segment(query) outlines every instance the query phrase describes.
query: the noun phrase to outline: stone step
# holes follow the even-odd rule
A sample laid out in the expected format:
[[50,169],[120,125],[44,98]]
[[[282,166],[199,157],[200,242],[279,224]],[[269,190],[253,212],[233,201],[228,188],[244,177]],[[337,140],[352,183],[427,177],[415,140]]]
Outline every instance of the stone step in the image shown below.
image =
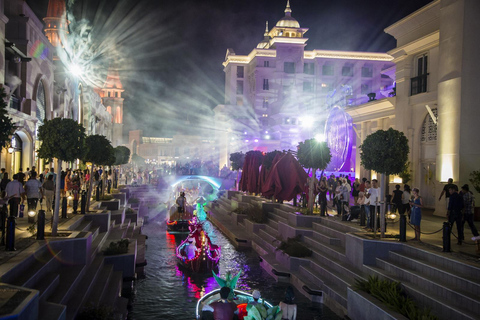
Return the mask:
[[[364,280],[368,278],[368,275],[364,273],[353,268],[350,262],[343,262],[327,256],[322,254],[315,250],[315,258],[310,258],[310,265],[313,269],[320,268],[325,269],[334,274],[334,277],[345,277],[349,279],[348,284],[350,285],[354,283],[354,279],[362,279]],[[321,255],[324,258],[318,259]]]
[[270,243],[275,246],[275,244],[279,242],[276,237],[270,234],[263,229],[260,229],[258,233],[258,235],[266,241]]
[[276,230],[277,230],[278,233],[278,222],[272,219],[268,219],[267,225]]
[[[300,267],[299,271],[293,272],[290,275],[290,283],[296,287],[299,292],[314,302],[323,303],[323,293],[325,288],[325,283],[321,283],[318,278],[314,280],[316,278],[312,278],[309,276],[314,276],[314,274],[307,274],[303,271],[301,267]],[[321,295],[315,295],[310,292],[310,290],[321,293]],[[323,286],[319,286],[320,282]]]
[[121,271],[114,271],[109,281],[104,295],[102,299],[100,304],[102,305],[109,306],[113,307],[117,298],[120,297],[122,286],[123,280],[123,276]]
[[288,225],[288,220],[274,213],[269,212],[268,214],[268,218],[278,223],[278,222],[282,222]]
[[104,245],[107,240],[109,233],[110,232],[102,232],[98,234],[92,242],[90,256],[90,261],[93,261],[98,253],[99,253],[101,249]]
[[356,224],[352,224],[351,222],[341,221],[341,219],[340,218],[322,217],[321,220],[321,224],[330,228],[338,231],[344,233],[355,232],[364,231],[363,228]]
[[82,280],[84,274],[85,274],[87,267],[83,265],[68,266],[66,265],[60,268],[59,273],[59,284],[56,289],[51,296],[47,298],[47,301],[58,304],[65,304],[74,293],[78,285]]
[[76,288],[73,294],[67,301],[67,319],[74,319],[78,312],[83,307],[89,296],[92,292],[92,289],[102,269],[103,263],[103,255],[98,255],[88,267],[85,273],[80,282]]
[[341,240],[338,238],[330,236],[327,235],[317,231],[313,231],[311,234],[311,238],[312,238],[320,242],[325,243],[331,245],[339,246],[339,248],[342,244]]
[[[320,223],[313,222],[312,225],[313,230],[330,237],[339,239],[341,241],[341,245],[344,246],[345,245],[346,237],[345,232],[341,231],[335,229]],[[322,221],[323,223],[323,218]]]
[[437,316],[441,320],[471,320],[478,319],[478,314],[473,314],[463,309],[459,309],[451,305],[451,302],[433,292],[429,291],[424,288],[419,287],[407,282],[402,283],[402,279],[393,274],[375,266],[367,266],[363,266],[373,275],[377,276],[381,279],[387,279],[391,281],[400,282],[407,294],[414,299],[419,307],[424,308],[430,308],[433,314]]
[[23,287],[31,288],[43,277],[47,274],[55,270],[60,267],[61,256],[61,252],[53,253],[47,250],[39,250],[33,254],[34,259],[28,267],[28,269],[20,273],[16,278],[12,280],[8,280],[8,278],[2,277],[2,282],[3,282]]
[[[262,237],[260,234],[254,234],[252,243],[253,242],[269,254],[274,254],[276,250],[276,247],[271,243],[267,240],[263,238]],[[252,246],[254,245],[253,243]]]
[[64,320],[66,315],[66,306],[64,305],[52,303],[50,302],[42,301],[39,303],[39,307],[38,320]]
[[90,231],[91,227],[92,227],[93,223],[90,219],[90,221],[83,219],[81,223],[79,225],[75,227],[74,231],[84,232],[89,231]]
[[56,289],[59,283],[60,279],[59,273],[53,272],[42,277],[42,278],[31,288],[39,291],[39,299],[42,300],[46,300]]
[[104,264],[97,279],[96,280],[94,285],[92,289],[92,292],[86,301],[86,305],[98,306],[104,295],[106,291],[108,283],[110,278],[113,273],[113,264]]
[[278,234],[278,229],[276,229],[267,224],[266,224],[264,229],[263,230],[270,235],[275,238],[277,238]]
[[312,257],[320,259],[324,258],[324,255],[335,259],[342,262],[348,262],[345,253],[345,249],[341,247],[331,245],[322,243],[310,237],[305,236],[303,240],[309,249],[310,248],[313,252]]
[[314,285],[319,287],[321,291],[331,299],[332,299],[342,306],[342,307],[347,308],[347,286],[339,286],[332,282],[327,278],[319,276],[318,272],[310,267],[304,266],[299,266],[299,273],[307,279],[313,282],[307,283],[307,286],[311,287],[311,283]]
[[288,221],[288,212],[284,210],[283,210],[280,208],[276,207],[275,209],[274,207],[274,211],[273,213],[278,216],[279,216],[287,221]]
[[402,283],[410,283],[419,288],[423,288],[427,291],[431,292],[441,297],[457,308],[468,311],[474,314],[480,314],[480,301],[479,296],[467,291],[461,289],[457,286],[450,286],[444,283],[442,279],[433,278],[415,271],[398,266],[383,259],[377,258],[376,263],[377,266],[382,269],[402,280]]
[[447,259],[442,265],[434,264],[420,258],[413,257],[405,253],[391,251],[389,254],[389,261],[393,262],[398,265],[407,270],[417,272],[421,274],[426,275],[434,281],[443,283],[448,286],[453,287],[460,291],[467,292],[477,297],[480,297],[480,281],[480,269],[474,278],[469,275],[460,274],[459,271],[453,272],[448,268],[449,262]]
[[100,227],[91,227],[90,231],[92,234],[92,241],[94,241],[98,235],[100,230]]

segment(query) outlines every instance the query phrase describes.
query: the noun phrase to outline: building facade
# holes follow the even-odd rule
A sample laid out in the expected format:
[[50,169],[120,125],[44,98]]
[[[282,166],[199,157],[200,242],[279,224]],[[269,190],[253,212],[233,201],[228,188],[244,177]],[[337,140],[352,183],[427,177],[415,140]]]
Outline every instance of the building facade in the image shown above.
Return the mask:
[[[121,144],[123,117],[117,115],[115,124],[111,113],[107,109],[101,96],[105,88],[92,88],[82,81],[80,77],[72,73],[59,58],[58,50],[62,50],[62,37],[68,36],[68,21],[66,17],[65,0],[49,0],[47,14],[43,22],[37,17],[24,0],[0,0],[0,29],[2,40],[0,46],[0,81],[7,94],[8,104],[8,112],[17,128],[8,146],[1,151],[0,164],[10,174],[36,166],[38,171],[44,168],[44,161],[38,158],[36,151],[42,143],[38,139],[38,129],[45,121],[58,117],[73,119],[84,125],[87,134],[100,134],[105,136],[116,145]],[[116,101],[115,108],[120,107],[123,114],[123,100]],[[110,78],[119,78],[112,70]],[[106,88],[113,81],[107,80],[105,86]]]
[[224,63],[225,81],[225,104],[217,106],[214,110],[219,143],[220,165],[228,164],[229,153],[255,149],[264,151],[283,150],[295,150],[299,142],[323,134],[327,116],[333,107],[338,106],[343,108],[362,104],[370,100],[381,99],[392,95],[394,84],[391,71],[394,66],[391,56],[385,53],[354,52],[322,50],[304,50],[308,39],[304,36],[309,29],[300,27],[299,22],[292,17],[292,11],[288,1],[284,17],[270,30],[266,27],[263,40],[247,55],[237,55],[233,49],[228,49]]

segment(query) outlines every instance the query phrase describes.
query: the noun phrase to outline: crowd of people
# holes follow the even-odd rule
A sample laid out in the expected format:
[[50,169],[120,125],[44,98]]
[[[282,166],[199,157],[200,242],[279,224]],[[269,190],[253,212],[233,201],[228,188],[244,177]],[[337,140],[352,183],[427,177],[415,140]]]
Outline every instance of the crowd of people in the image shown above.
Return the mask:
[[[38,174],[35,166],[24,171],[21,167],[10,181],[8,173],[3,167],[0,171],[0,186],[1,198],[4,203],[8,202],[9,206],[10,215],[18,217],[20,212],[24,207],[24,203],[26,200],[28,211],[37,212],[38,204],[43,205],[43,200],[45,200],[46,213],[53,213],[54,205],[54,198],[57,180],[57,174],[53,168],[46,168],[43,173]],[[61,197],[73,197],[73,211],[77,214],[79,195],[82,190],[87,190],[91,177],[94,191],[98,185],[101,191],[104,187],[109,191],[117,173],[115,170],[105,170],[101,167],[96,167],[91,174],[89,169],[81,170],[80,169],[74,170],[70,169],[62,170],[60,174],[60,183]],[[103,186],[103,181],[106,181],[105,186]]]
[[[320,214],[324,216],[328,215],[328,198],[332,203],[338,215],[347,215],[352,218],[357,218],[360,212],[364,212],[367,220],[366,229],[370,231],[381,225],[379,217],[382,193],[375,178],[370,181],[365,178],[352,180],[348,175],[335,177],[332,173],[329,177],[323,176],[316,185],[315,192],[318,196],[317,200],[320,208]],[[453,184],[453,179],[449,179],[440,194],[439,201],[445,196],[448,221],[452,227],[456,224],[458,236],[458,244],[461,245],[464,240],[464,227],[466,222],[470,228],[473,235],[472,241],[480,240],[479,234],[473,222],[473,218],[475,203],[474,195],[470,190],[468,184],[463,185],[460,191],[457,185]],[[423,200],[419,188],[412,188],[407,184],[403,185],[403,191],[398,183],[392,193],[386,196],[387,202],[390,207],[391,212],[408,215],[409,221],[415,231],[414,241],[420,241]]]

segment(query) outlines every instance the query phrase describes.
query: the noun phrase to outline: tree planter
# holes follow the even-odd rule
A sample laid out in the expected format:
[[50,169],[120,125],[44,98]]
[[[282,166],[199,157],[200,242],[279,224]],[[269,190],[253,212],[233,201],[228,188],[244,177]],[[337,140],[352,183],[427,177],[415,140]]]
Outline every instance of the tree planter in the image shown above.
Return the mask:
[[104,201],[100,201],[101,203],[100,207],[104,207],[108,210],[114,211],[119,210],[120,206],[120,200],[118,199],[111,199],[113,200]]
[[[104,264],[113,264],[114,270],[117,271],[122,271],[124,278],[135,278],[135,270],[137,251],[137,242],[135,239],[131,239],[128,248],[128,252],[124,254],[104,256]],[[111,242],[110,240],[107,245]],[[111,241],[116,241],[115,239]]]
[[126,204],[127,196],[126,198],[126,193],[115,193],[117,194],[112,194],[113,198],[116,199],[120,200],[120,206],[124,206]]
[[255,223],[247,219],[246,218],[243,222],[245,226],[246,231],[250,233],[251,234],[256,234],[258,233],[260,229],[265,229],[265,224]]
[[353,320],[368,320],[372,319],[379,320],[396,320],[394,319],[403,320],[407,320],[409,319],[399,313],[390,310],[381,302],[367,293],[359,290],[354,290],[349,287],[347,291],[348,309],[348,317]]
[[302,258],[292,257],[280,250],[275,251],[276,260],[280,263],[281,266],[286,268],[290,271],[294,271],[298,270],[301,265],[308,266],[310,262],[307,258]]

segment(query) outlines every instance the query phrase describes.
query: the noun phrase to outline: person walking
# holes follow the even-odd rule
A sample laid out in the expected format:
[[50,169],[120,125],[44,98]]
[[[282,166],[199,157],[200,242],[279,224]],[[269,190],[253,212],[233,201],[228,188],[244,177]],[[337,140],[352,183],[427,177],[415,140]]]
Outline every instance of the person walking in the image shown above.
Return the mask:
[[419,189],[417,188],[413,188],[412,192],[414,197],[413,200],[412,199],[410,203],[412,210],[411,208],[411,212],[410,223],[414,226],[415,232],[415,238],[411,240],[417,241],[420,241],[420,237],[421,231],[420,233],[421,213],[421,209],[423,206],[423,201],[419,194]]
[[14,180],[10,181],[6,186],[6,196],[9,200],[8,201],[10,208],[10,216],[18,217],[18,208],[22,199],[23,199],[25,195],[25,191],[18,175],[16,173],[13,177]]
[[54,196],[55,188],[55,184],[53,180],[54,176],[53,175],[49,175],[45,182],[42,184],[43,194],[45,198],[47,210],[48,213],[52,212],[52,205]]
[[2,180],[0,182],[0,192],[4,192],[6,188],[6,185],[11,181],[8,177],[8,173],[6,171],[3,175]]
[[402,200],[403,191],[400,190],[400,185],[396,184],[395,189],[392,193],[392,202],[394,205],[392,212],[396,213],[397,209],[398,210],[400,214],[404,214],[404,211],[402,207],[403,207]]
[[475,199],[473,193],[469,191],[469,187],[467,183],[461,187],[461,193],[460,193],[463,197],[464,209],[464,213],[463,211],[464,216],[462,229],[464,229],[464,225],[466,221],[467,222],[473,235],[472,241],[480,240],[479,234],[477,229],[473,222],[473,218],[475,203]]
[[24,187],[26,192],[28,208],[28,212],[36,212],[36,211],[38,200],[43,198],[42,189],[42,184],[36,179],[36,175],[37,175],[36,171],[30,171],[30,177],[28,181],[26,182]]
[[457,233],[458,240],[457,244],[461,246],[464,239],[463,228],[463,218],[462,211],[464,207],[463,196],[458,193],[458,187],[452,184],[449,189],[449,193],[450,193],[448,209],[447,214],[448,219],[452,229],[455,222],[457,225]]
[[453,183],[453,179],[451,178],[449,178],[447,183],[442,190],[442,191],[439,197],[439,201],[441,201],[442,196],[445,194],[445,201],[447,210],[448,210],[449,204],[449,198],[451,194],[450,194],[449,190],[451,187],[455,187],[457,190],[458,192],[458,186],[454,184]]

